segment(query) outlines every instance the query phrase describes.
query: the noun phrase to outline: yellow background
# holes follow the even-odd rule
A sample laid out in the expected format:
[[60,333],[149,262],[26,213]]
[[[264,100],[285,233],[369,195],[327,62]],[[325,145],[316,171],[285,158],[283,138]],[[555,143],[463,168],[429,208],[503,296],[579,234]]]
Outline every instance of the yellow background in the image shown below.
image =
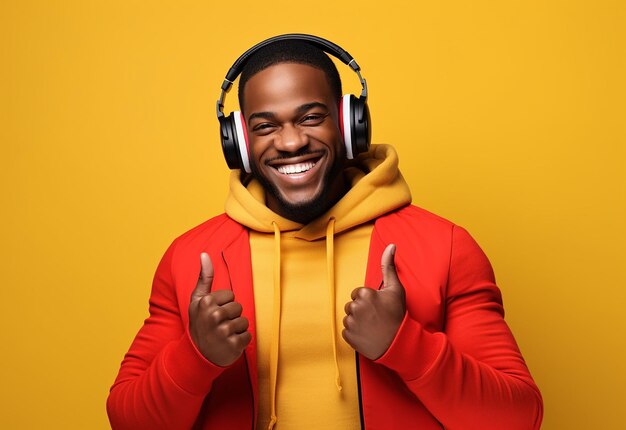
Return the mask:
[[[333,1],[299,2],[278,0],[270,2],[4,1],[0,7],[1,287],[0,429],[107,429],[105,400],[125,351],[146,314],[150,280],[161,254],[174,237],[223,209],[228,172],[219,147],[214,105],[223,76],[238,55],[257,41],[282,32],[308,32],[324,36],[346,48],[359,62],[369,83],[374,142],[394,143],[401,155],[401,168],[412,188],[415,203],[469,228],[490,257],[504,295],[507,317],[545,399],[544,429],[626,429],[626,227],[626,87],[626,14],[624,1],[509,1],[381,2]],[[359,89],[357,78],[342,66],[345,88],[353,92]],[[235,90],[226,101],[226,111],[236,108]]]

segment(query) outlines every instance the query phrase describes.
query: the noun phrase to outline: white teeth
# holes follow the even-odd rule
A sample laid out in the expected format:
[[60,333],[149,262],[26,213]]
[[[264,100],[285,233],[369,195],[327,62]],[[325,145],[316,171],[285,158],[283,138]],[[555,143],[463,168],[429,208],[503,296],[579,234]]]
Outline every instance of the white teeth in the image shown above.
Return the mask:
[[301,173],[309,170],[316,165],[314,162],[306,162],[302,163],[287,165],[282,165],[277,167],[278,171],[283,174],[292,174]]

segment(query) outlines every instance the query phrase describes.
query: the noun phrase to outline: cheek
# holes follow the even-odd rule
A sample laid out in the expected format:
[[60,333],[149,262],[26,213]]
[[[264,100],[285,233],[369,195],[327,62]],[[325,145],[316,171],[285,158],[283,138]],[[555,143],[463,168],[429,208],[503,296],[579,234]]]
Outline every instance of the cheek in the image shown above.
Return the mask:
[[315,139],[336,150],[340,150],[343,146],[343,142],[341,136],[339,128],[335,123],[331,123],[333,124],[327,127],[320,127],[313,130],[309,133],[310,137]]
[[249,149],[251,157],[255,162],[259,163],[260,158],[261,158],[267,149],[267,148],[271,146],[271,139],[267,137],[261,136],[249,136]]

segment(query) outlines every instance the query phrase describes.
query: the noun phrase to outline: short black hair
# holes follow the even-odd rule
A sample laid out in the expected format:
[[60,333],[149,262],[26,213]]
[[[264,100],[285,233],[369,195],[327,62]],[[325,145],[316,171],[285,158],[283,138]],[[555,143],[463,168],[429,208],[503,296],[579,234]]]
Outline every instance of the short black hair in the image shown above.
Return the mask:
[[331,89],[338,104],[342,96],[342,86],[340,77],[337,69],[334,63],[324,51],[311,44],[301,40],[281,40],[267,45],[257,51],[251,56],[243,67],[239,82],[238,90],[238,94],[240,109],[243,110],[243,95],[246,83],[251,77],[269,67],[281,63],[292,63],[309,65],[315,68],[322,70],[325,74]]

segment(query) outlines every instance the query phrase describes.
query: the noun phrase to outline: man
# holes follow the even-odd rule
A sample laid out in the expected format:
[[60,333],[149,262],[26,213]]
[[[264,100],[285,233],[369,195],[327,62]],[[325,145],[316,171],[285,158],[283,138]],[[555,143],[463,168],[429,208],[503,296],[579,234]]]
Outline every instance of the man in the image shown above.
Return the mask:
[[542,415],[542,400],[503,317],[501,298],[487,258],[465,230],[410,204],[410,192],[398,170],[396,153],[390,146],[376,145],[350,162],[346,158],[341,85],[335,65],[314,43],[296,38],[267,43],[248,57],[240,79],[239,93],[251,174],[234,171],[225,212],[179,237],[166,252],[156,272],[150,302],[150,313],[126,356],[106,404],[112,425],[116,429],[262,428],[291,429],[314,428],[341,429],[539,429]]

